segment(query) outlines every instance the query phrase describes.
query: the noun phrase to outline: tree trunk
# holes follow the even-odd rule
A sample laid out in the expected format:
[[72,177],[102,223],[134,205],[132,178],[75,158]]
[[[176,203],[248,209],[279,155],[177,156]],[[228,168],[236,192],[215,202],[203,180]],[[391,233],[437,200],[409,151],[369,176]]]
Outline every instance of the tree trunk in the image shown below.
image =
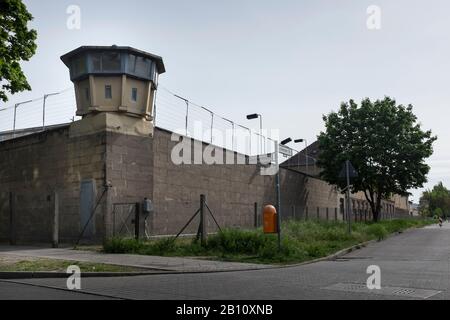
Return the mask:
[[[375,207],[374,222],[378,222],[380,219],[381,203],[381,195],[379,195],[377,194],[376,204]],[[375,218],[376,215],[376,220]]]
[[373,222],[378,222],[379,220],[380,212],[381,211],[376,209],[374,210],[372,209],[373,218]]
[[380,219],[381,201],[381,197],[377,195],[375,200],[375,195],[371,188],[369,191],[364,191],[364,192],[366,199],[369,203],[371,210],[373,218],[373,222],[378,222]]

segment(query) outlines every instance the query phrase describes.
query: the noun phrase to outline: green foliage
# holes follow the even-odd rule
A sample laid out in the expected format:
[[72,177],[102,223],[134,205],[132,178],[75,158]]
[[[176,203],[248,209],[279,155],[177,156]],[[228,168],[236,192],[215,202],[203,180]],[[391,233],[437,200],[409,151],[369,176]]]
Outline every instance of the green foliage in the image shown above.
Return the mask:
[[0,3],[0,82],[1,86],[0,93],[0,99],[7,102],[7,92],[12,94],[26,90],[32,90],[19,64],[22,61],[27,61],[35,54],[36,46],[35,42],[37,35],[36,30],[29,30],[27,25],[33,18],[21,0],[2,0]]
[[198,241],[191,239],[179,239],[175,241],[171,238],[143,242],[132,239],[110,239],[104,245],[104,251],[110,253],[129,253],[164,256],[203,256],[230,261],[265,263],[286,263],[301,262],[326,256],[345,248],[373,239],[382,240],[390,233],[397,232],[413,227],[419,227],[431,223],[427,220],[392,220],[376,223],[353,223],[351,236],[347,231],[347,224],[342,222],[310,221],[290,221],[283,224],[283,233],[281,251],[278,247],[277,235],[266,235],[260,230],[249,230],[227,229],[208,237],[207,245],[203,248]]
[[426,176],[431,168],[424,161],[433,154],[432,144],[437,138],[432,135],[431,131],[423,131],[412,111],[412,106],[397,105],[395,100],[388,97],[373,102],[368,99],[363,100],[359,106],[352,100],[342,104],[338,112],[333,112],[323,117],[327,131],[321,132],[318,138],[320,151],[318,164],[322,169],[322,177],[329,183],[338,185],[342,190],[346,185],[346,181],[338,176],[346,160],[350,160],[360,176],[352,180],[353,192],[364,191],[373,211],[374,221],[378,220],[381,207],[381,200],[388,198],[393,194],[406,195],[409,189],[422,187],[427,180]]
[[134,239],[122,238],[113,238],[106,240],[103,245],[104,251],[110,253],[122,254],[125,253],[139,253],[140,251],[143,247],[143,243],[138,241]]
[[207,248],[233,254],[239,253],[240,254],[257,254],[260,250],[266,246],[268,242],[273,242],[273,236],[267,236],[262,233],[258,233],[251,231],[232,229],[227,229],[213,236],[208,240]]
[[433,214],[434,212],[434,216],[438,217],[442,217],[443,216],[443,212],[441,208],[436,208],[435,210],[434,208]]
[[377,238],[376,239],[380,241],[384,239],[387,235],[388,233],[386,229],[383,225],[377,224],[373,224],[367,228],[367,232],[368,234],[373,236]]
[[23,260],[10,263],[11,262],[5,262],[0,260],[0,272],[66,272],[68,267],[72,265],[77,265],[83,273],[90,272],[128,272],[147,271],[144,269],[113,265],[86,262],[61,260],[45,259],[34,259],[30,260]]
[[441,181],[438,184],[434,186],[432,190],[424,191],[420,200],[421,205],[420,208],[421,212],[428,216],[434,216],[432,215],[441,216],[450,216],[450,190],[445,187]]

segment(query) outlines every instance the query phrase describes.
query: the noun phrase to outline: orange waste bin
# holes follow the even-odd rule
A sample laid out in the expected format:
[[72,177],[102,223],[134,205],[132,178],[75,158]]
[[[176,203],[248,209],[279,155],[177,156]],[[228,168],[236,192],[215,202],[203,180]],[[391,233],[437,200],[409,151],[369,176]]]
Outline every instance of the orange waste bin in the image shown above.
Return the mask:
[[277,212],[275,207],[271,205],[268,205],[264,207],[263,212],[263,227],[264,233],[277,233]]

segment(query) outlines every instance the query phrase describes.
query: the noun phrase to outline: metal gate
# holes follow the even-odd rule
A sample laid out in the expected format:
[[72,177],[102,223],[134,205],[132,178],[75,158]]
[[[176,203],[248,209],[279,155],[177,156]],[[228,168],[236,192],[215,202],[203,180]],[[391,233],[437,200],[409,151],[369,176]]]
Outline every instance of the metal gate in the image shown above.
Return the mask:
[[128,238],[135,237],[135,221],[136,217],[137,209],[136,203],[117,203],[113,205],[113,210],[112,214],[113,222],[113,237]]

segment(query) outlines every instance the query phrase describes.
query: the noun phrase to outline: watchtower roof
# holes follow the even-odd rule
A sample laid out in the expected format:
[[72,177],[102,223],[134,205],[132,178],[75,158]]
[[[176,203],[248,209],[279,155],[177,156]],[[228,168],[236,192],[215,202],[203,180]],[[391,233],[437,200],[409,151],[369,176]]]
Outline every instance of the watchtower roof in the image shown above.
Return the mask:
[[100,52],[112,50],[115,51],[124,52],[147,58],[155,62],[158,70],[158,73],[161,74],[166,72],[162,57],[131,47],[127,46],[118,46],[115,45],[111,46],[82,46],[61,56],[61,60],[63,61],[66,66],[70,68],[70,62],[71,58],[86,52],[94,52],[98,51]]

